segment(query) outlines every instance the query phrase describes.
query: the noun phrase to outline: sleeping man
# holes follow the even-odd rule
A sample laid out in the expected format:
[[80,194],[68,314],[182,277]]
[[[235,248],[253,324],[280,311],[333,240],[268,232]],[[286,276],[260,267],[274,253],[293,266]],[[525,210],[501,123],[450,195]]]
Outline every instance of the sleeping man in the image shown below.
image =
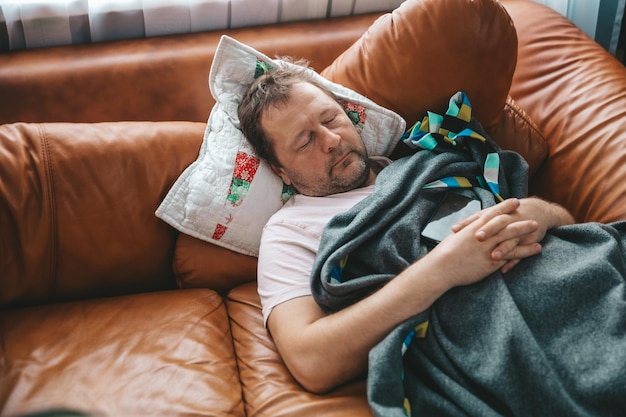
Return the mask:
[[[619,225],[572,225],[573,218],[564,207],[526,195],[526,168],[521,156],[491,148],[490,141],[470,140],[463,146],[425,148],[393,163],[385,158],[370,158],[354,125],[332,93],[297,69],[280,67],[257,78],[246,93],[238,109],[242,130],[256,151],[297,194],[269,220],[263,232],[258,265],[258,286],[266,325],[292,375],[309,391],[322,393],[368,372],[368,396],[374,412],[380,415],[524,415],[606,415],[623,408],[626,391],[626,333],[622,243],[626,242]],[[436,245],[419,236],[445,193],[462,194],[479,201],[482,209],[452,226],[452,233]],[[483,174],[495,155],[500,164],[498,188],[487,187]],[[483,178],[462,189],[432,186],[443,178]]]

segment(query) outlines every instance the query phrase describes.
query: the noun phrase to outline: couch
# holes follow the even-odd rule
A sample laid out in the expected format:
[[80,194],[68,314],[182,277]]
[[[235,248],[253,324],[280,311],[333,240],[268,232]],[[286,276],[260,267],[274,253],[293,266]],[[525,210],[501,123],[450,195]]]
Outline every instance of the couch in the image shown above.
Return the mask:
[[181,233],[155,216],[155,211],[176,179],[196,158],[214,100],[207,87],[207,75],[221,34],[226,34],[269,55],[305,57],[325,77],[365,95],[402,116],[409,127],[429,110],[442,111],[452,93],[462,90],[468,93],[476,116],[496,142],[525,156],[530,168],[530,193],[563,204],[580,221],[608,222],[623,219],[626,202],[626,133],[622,125],[626,115],[626,68],[559,13],[528,0],[408,0],[393,12],[225,31],[23,51],[0,54],[0,416],[16,416],[43,410],[68,409],[105,416],[370,416],[364,377],[321,396],[305,392],[288,373],[263,323],[255,283],[256,258]]

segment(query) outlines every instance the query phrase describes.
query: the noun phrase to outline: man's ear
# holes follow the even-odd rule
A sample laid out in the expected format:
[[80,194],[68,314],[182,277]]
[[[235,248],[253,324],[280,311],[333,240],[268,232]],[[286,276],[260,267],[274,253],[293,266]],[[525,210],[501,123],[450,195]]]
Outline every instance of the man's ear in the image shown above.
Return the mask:
[[287,185],[292,185],[291,181],[288,175],[282,167],[279,167],[271,163],[269,163],[270,166],[273,172],[281,178],[283,182]]

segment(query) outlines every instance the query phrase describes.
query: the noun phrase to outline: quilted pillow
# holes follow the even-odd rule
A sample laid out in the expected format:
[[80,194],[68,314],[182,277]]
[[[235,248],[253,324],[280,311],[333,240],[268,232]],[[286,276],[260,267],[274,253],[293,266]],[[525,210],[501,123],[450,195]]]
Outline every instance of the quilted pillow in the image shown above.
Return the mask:
[[[257,256],[262,229],[267,221],[292,195],[291,188],[284,185],[265,162],[257,157],[240,130],[237,111],[240,100],[247,88],[259,73],[281,65],[294,65],[287,62],[272,59],[228,36],[223,36],[217,48],[209,77],[209,86],[216,103],[210,114],[198,158],[181,175],[170,190],[156,212],[157,216],[181,232],[200,239],[246,255]],[[370,155],[374,156],[389,155],[404,132],[406,124],[400,116],[350,89],[329,81],[310,69],[311,75],[337,95],[359,130]]]

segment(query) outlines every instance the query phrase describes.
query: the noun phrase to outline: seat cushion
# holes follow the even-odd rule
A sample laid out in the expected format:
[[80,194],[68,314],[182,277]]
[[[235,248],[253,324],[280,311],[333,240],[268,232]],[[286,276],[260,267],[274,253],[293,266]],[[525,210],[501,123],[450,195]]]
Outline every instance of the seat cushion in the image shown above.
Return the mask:
[[230,319],[232,332],[239,368],[245,401],[247,417],[264,416],[278,417],[283,416],[339,417],[372,416],[367,400],[365,379],[359,380],[341,387],[325,395],[315,395],[304,390],[289,373],[263,323],[260,302],[256,289],[256,283],[249,283],[236,288],[229,293],[226,301]]
[[256,278],[257,258],[230,250],[182,233],[177,238],[173,262],[173,269],[176,275],[177,283],[180,288],[210,288],[222,294],[226,294],[231,289],[241,284],[254,281]]
[[64,408],[111,416],[240,416],[244,415],[241,391],[225,306],[221,297],[210,289],[178,290],[52,305],[0,312],[0,326],[3,348],[0,360],[0,407],[3,416],[54,408]]

